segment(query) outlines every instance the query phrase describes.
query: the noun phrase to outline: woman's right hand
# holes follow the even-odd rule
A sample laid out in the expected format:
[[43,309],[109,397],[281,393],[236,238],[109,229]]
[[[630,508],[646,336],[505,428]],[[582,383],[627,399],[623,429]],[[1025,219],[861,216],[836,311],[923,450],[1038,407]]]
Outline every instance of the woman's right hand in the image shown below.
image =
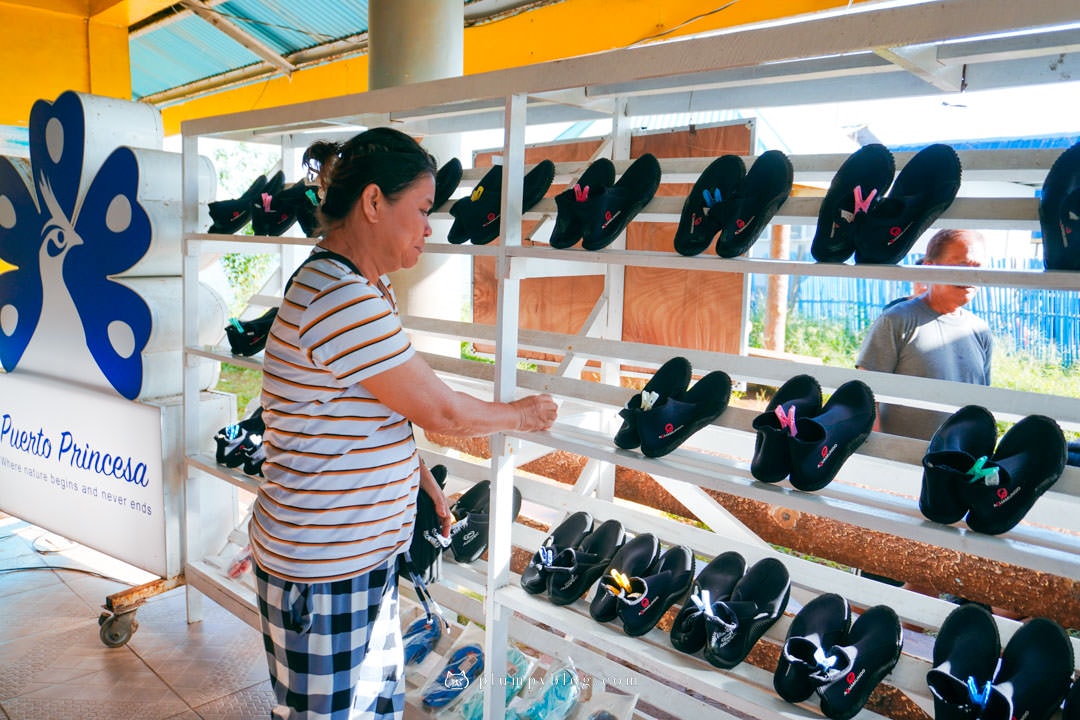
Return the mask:
[[525,397],[509,403],[517,409],[519,416],[519,422],[516,429],[520,431],[541,431],[549,429],[555,422],[558,411],[557,405],[552,397],[547,394],[539,394]]

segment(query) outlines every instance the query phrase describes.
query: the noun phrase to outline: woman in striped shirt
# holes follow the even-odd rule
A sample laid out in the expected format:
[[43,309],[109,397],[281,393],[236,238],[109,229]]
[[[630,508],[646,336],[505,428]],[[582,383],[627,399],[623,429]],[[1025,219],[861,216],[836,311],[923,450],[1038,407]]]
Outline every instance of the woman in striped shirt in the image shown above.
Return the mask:
[[546,430],[555,420],[557,408],[550,395],[531,395],[509,403],[488,402],[448,388],[414,350],[402,328],[387,273],[416,265],[431,230],[428,220],[434,197],[435,160],[407,135],[385,127],[365,131],[342,144],[316,143],[307,154],[320,159],[320,241],[290,282],[266,344],[262,398],[266,459],[250,528],[264,638],[277,705],[274,718],[402,718],[404,702],[401,641],[397,614],[396,561],[410,541],[419,487],[431,495],[447,535],[451,518],[446,497],[416,453],[412,423],[439,433],[474,436],[506,430]]

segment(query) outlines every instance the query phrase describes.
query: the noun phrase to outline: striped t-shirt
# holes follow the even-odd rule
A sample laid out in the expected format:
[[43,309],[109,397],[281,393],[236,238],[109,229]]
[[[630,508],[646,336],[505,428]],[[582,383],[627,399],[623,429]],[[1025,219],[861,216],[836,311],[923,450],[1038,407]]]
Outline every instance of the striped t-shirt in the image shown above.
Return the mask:
[[[364,387],[361,381],[406,362],[414,353],[390,298],[338,259],[318,258],[303,265],[289,286],[266,343],[261,401],[264,411],[266,460],[263,465],[265,481],[258,491],[249,532],[254,559],[269,573],[296,582],[327,582],[363,574],[406,547],[412,532],[419,479],[419,461],[410,422],[378,401]],[[390,294],[388,279],[381,282]]]

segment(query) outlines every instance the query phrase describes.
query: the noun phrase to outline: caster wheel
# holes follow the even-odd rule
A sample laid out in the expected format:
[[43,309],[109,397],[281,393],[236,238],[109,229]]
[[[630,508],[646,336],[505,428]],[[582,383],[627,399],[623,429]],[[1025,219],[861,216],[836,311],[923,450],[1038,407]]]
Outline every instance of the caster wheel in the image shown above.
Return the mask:
[[99,636],[104,645],[108,647],[120,647],[126,644],[131,638],[138,626],[134,618],[134,612],[110,616],[103,612],[98,620],[100,628]]

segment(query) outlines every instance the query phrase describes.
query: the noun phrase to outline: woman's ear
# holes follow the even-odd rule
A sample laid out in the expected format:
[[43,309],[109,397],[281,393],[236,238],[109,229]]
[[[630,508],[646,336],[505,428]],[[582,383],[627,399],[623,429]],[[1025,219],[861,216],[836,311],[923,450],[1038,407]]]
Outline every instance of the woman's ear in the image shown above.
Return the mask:
[[370,222],[377,222],[378,214],[381,205],[385,202],[385,198],[382,194],[378,186],[373,182],[366,186],[362,192],[358,202],[365,217]]

